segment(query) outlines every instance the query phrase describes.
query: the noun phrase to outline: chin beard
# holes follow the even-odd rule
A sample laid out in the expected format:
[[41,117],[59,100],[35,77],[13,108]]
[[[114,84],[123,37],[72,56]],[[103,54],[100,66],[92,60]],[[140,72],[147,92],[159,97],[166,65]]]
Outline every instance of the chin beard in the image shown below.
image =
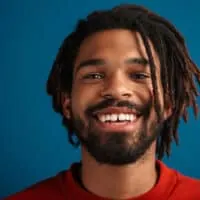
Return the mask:
[[157,122],[152,122],[149,128],[147,128],[147,120],[146,122],[146,126],[137,132],[133,133],[122,133],[118,132],[112,133],[102,133],[97,131],[93,129],[92,125],[90,125],[86,128],[82,120],[80,119],[73,119],[75,129],[76,127],[75,132],[81,143],[89,153],[98,163],[102,164],[119,165],[117,166],[134,163],[143,157],[152,144],[157,138],[162,128],[162,124],[158,124]]

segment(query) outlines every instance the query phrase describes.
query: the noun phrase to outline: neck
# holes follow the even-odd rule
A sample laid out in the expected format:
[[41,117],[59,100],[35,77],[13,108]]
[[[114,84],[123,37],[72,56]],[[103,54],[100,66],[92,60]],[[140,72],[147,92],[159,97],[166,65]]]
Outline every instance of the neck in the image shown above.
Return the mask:
[[82,167],[81,171],[82,179],[83,184],[87,190],[99,196],[107,198],[116,199],[125,199],[138,196],[145,193],[151,189],[155,185],[157,178],[156,166],[155,161],[155,145],[152,145],[147,154],[142,158],[135,163],[130,164],[126,165],[118,166],[104,164],[100,164],[88,153],[84,147],[82,147]]

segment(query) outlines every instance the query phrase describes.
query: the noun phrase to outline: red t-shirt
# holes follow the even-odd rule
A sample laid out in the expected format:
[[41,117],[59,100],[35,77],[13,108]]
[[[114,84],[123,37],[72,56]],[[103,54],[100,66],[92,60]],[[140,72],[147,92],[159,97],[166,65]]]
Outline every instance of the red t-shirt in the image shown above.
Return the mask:
[[[65,171],[60,173],[56,176],[38,183],[31,187],[23,191],[9,197],[5,199],[8,200],[59,200],[105,200],[105,198],[99,197],[93,194],[88,192],[81,187],[74,178],[72,174],[73,169],[76,164],[73,164],[70,170]],[[169,168],[161,162],[157,160],[157,164],[159,168],[160,174],[159,179],[157,183],[154,188],[153,188],[148,192],[138,197],[128,199],[131,200],[200,200],[200,180],[190,178],[185,176],[174,170]]]

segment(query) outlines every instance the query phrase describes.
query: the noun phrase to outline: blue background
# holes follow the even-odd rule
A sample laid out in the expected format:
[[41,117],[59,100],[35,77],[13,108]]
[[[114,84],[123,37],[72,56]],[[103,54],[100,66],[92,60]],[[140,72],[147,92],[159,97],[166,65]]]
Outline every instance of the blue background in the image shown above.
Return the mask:
[[[72,31],[78,19],[85,16],[92,10],[97,9],[109,8],[115,5],[127,1],[107,0],[96,1],[92,0],[82,1],[75,0],[71,1],[63,0],[9,0],[5,1],[0,1],[0,89],[0,150],[0,198],[20,190],[38,181],[54,175],[59,171],[68,168],[71,163],[80,159],[80,154],[79,149],[72,148],[68,143],[65,130],[61,125],[61,117],[53,112],[50,99],[45,92],[45,86],[48,74],[59,47],[62,41],[67,34]],[[199,7],[200,2],[193,0],[181,1],[175,0],[162,1],[158,0],[150,1],[129,1],[129,2],[142,4],[155,11],[173,22],[185,37],[192,57],[199,66],[200,62],[199,49],[200,39],[199,41],[200,29],[199,22],[200,18]],[[180,131],[180,146],[176,149],[173,145],[173,153],[170,159],[164,160],[168,165],[179,170],[185,174],[195,177],[200,178],[200,158],[199,154],[200,126],[200,120],[196,121],[192,115],[191,120],[186,125],[181,122]]]

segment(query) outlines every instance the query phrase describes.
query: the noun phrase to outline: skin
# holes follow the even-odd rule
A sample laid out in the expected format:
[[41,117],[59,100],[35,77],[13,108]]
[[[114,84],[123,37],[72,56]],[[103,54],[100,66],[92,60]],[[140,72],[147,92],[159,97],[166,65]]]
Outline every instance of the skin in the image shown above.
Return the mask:
[[[87,127],[89,120],[84,112],[87,107],[103,100],[109,96],[117,100],[129,100],[141,105],[145,105],[154,98],[149,65],[127,62],[131,58],[144,58],[148,60],[143,43],[139,34],[128,30],[119,29],[115,30],[108,30],[93,34],[84,40],[81,45],[75,63],[74,69],[72,93],[65,96],[63,104],[63,110],[65,115],[68,119],[80,117]],[[137,161],[121,165],[103,164],[98,162],[87,150],[84,145],[81,145],[82,161],[81,178],[86,189],[95,194],[102,197],[118,199],[124,199],[138,196],[147,192],[156,184],[159,174],[156,169],[155,160],[156,143],[155,140],[145,152]],[[131,139],[129,137],[124,145],[137,144],[140,131],[144,125],[144,120],[141,116],[137,121],[129,126],[124,125],[120,126],[118,125],[104,128],[98,123],[93,123],[93,125],[100,135],[101,143],[104,143],[106,139],[105,134],[114,132],[120,129],[120,133],[132,135]],[[170,105],[164,105],[163,90],[160,78],[160,66],[158,57],[150,41],[150,45],[156,67],[157,82],[159,94],[159,100],[163,113],[163,121],[167,119],[171,113]],[[151,133],[150,125],[158,119],[154,108],[152,105],[147,122],[147,135]],[[80,68],[80,64],[89,59],[99,59],[102,61],[97,64],[91,64]],[[87,137],[87,133],[83,128],[82,137]],[[143,73],[145,77],[134,76],[139,73]],[[89,76],[85,76],[91,73],[96,75]]]

